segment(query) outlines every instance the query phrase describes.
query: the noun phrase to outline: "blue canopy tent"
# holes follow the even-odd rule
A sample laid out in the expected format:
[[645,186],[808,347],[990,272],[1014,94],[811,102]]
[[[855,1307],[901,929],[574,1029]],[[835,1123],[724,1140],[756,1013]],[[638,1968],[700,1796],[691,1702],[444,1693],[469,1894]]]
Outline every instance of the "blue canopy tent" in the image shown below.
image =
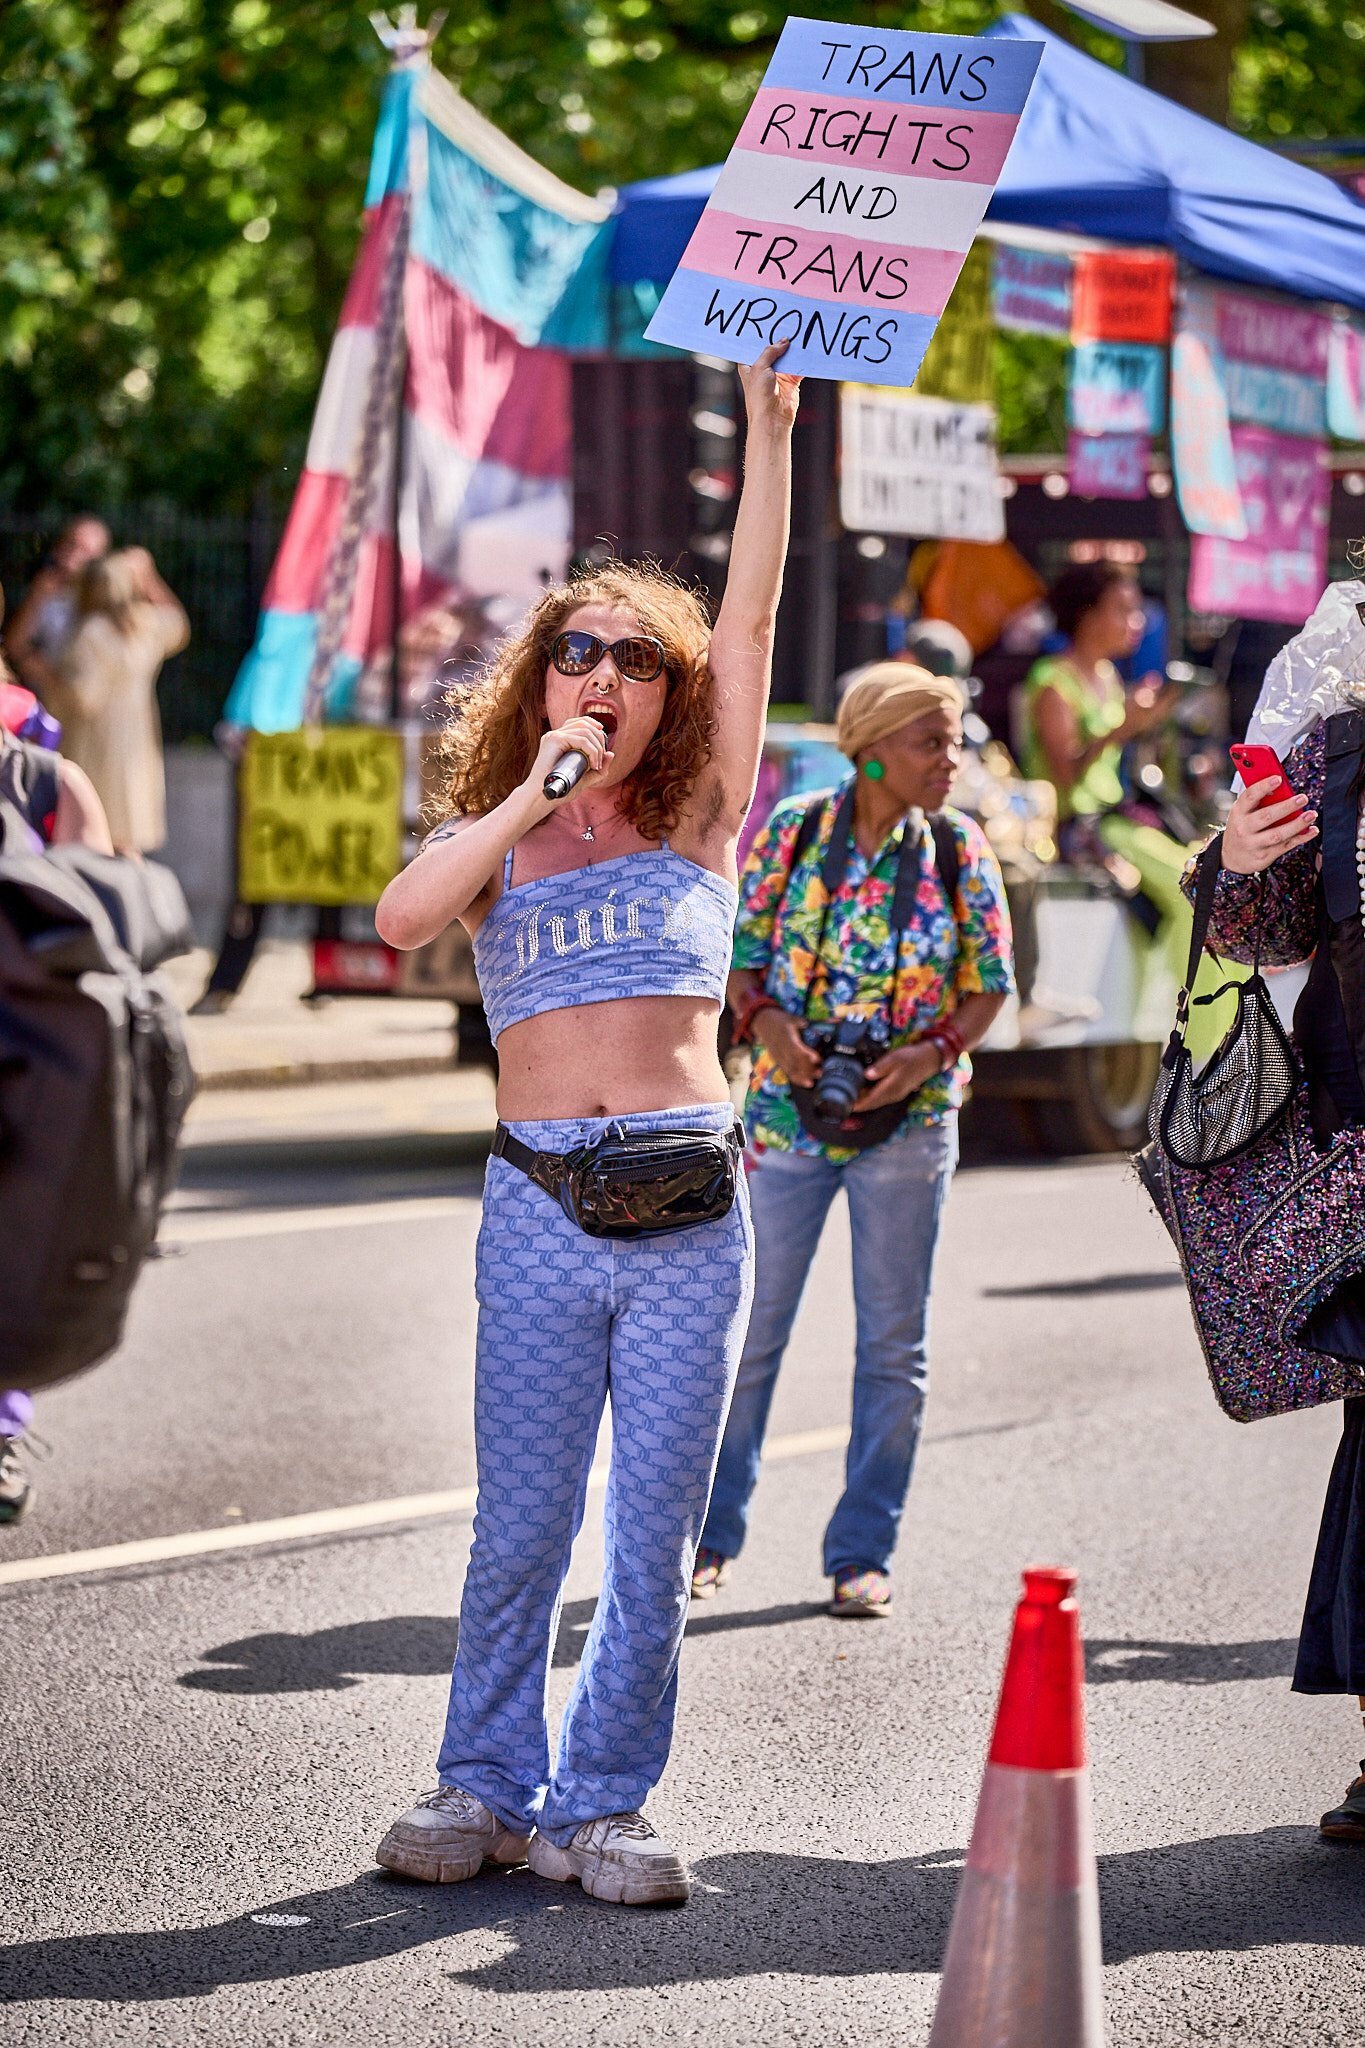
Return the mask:
[[[1209,122],[1082,53],[1024,14],[1003,17],[990,34],[1044,42],[1045,55],[986,220],[1169,249],[1193,267],[1213,276],[1365,309],[1365,209],[1326,178]],[[624,187],[619,197],[611,264],[612,280],[622,286],[662,285],[673,272],[718,173],[717,166]]]

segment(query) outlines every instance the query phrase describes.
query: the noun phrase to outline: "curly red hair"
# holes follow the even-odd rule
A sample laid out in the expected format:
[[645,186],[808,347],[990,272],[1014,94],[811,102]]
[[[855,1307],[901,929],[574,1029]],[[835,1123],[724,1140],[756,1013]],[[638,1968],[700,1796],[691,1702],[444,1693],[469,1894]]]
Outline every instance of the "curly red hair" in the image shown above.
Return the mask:
[[528,776],[545,729],[544,680],[553,643],[574,613],[592,604],[630,608],[644,631],[664,644],[667,693],[660,722],[636,770],[620,790],[620,809],[646,840],[657,841],[676,829],[697,781],[711,759],[715,726],[713,685],[708,662],[711,625],[699,594],[655,565],[610,562],[543,594],[520,633],[501,647],[474,686],[451,694],[452,720],[442,742],[442,756],[448,771],[445,815],[482,815],[506,799]]

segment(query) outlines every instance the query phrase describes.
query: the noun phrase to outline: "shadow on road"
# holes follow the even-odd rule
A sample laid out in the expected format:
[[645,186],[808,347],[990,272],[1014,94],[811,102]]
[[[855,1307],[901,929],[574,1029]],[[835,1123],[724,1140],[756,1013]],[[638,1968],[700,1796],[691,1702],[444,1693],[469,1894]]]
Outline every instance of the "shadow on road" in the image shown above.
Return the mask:
[[[265,1633],[236,1640],[201,1653],[206,1668],[186,1672],[176,1682],[187,1689],[231,1695],[257,1695],[347,1689],[359,1683],[359,1675],[430,1676],[450,1671],[459,1627],[452,1617],[397,1616],[345,1624],[307,1634]],[[756,1611],[691,1613],[687,1628],[688,1637],[803,1621],[824,1614],[824,1603],[790,1603]],[[596,1606],[595,1597],[564,1604],[552,1662],[557,1669],[577,1666]]]
[[1085,1646],[1087,1683],[1094,1684],[1156,1680],[1193,1686],[1292,1676],[1297,1649],[1296,1639],[1276,1639],[1238,1643],[1202,1643],[1130,1639],[1088,1640]]
[[1175,1270],[1093,1276],[1065,1281],[1039,1282],[1007,1287],[991,1287],[980,1290],[985,1298],[1010,1299],[1068,1297],[1086,1297],[1125,1293],[1135,1293],[1185,1287],[1182,1272]]
[[[618,1915],[577,1892],[519,1872],[486,1874],[470,1884],[440,1888],[410,1885],[373,1871],[334,1889],[258,1904],[255,1913],[305,1918],[305,1925],[262,1926],[249,1913],[204,1928],[47,1939],[0,1949],[0,2002],[70,2000],[133,2003],[205,1996],[222,1986],[287,1980],[369,1964],[473,1931],[496,1930],[508,1943],[503,1955],[462,1970],[457,1947],[448,1958],[451,1982],[500,1994],[639,1988],[787,1972],[845,1977],[937,1970],[960,1876],[960,1850],[896,1860],[866,1863],[793,1855],[745,1853],[704,1858],[695,1868],[701,1889],[688,1911]],[[1106,1961],[1164,1952],[1239,1952],[1289,1944],[1356,1947],[1365,1941],[1365,1906],[1359,1853],[1322,1844],[1304,1827],[1277,1828],[1107,1856],[1100,1863]]]

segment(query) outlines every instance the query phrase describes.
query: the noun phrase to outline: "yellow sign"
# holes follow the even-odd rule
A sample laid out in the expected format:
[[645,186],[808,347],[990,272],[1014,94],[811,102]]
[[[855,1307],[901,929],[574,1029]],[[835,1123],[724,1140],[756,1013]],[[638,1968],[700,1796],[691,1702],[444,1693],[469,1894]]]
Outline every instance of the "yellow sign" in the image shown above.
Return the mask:
[[913,388],[917,395],[938,397],[961,403],[995,402],[994,321],[992,292],[993,246],[981,238],[972,245],[922,363]]
[[240,770],[239,896],[246,903],[293,902],[327,905],[374,903],[401,866],[404,747],[401,734],[378,728],[337,726],[249,736]]

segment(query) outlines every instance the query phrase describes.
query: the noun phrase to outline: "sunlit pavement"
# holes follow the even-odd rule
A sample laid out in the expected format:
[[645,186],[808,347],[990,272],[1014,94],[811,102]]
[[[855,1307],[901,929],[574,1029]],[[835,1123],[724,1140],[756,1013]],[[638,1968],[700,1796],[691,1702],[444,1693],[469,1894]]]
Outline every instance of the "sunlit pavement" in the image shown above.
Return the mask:
[[[833,1623],[821,1611],[819,1531],[838,1484],[852,1332],[845,1230],[833,1221],[777,1400],[752,1540],[728,1587],[689,1627],[675,1759],[651,1811],[694,1860],[700,1890],[686,1913],[627,1913],[516,1871],[437,1890],[390,1881],[369,1862],[378,1833],[432,1776],[469,1528],[468,1510],[124,1569],[2,1586],[7,1762],[2,2037],[8,2043],[725,2043],[923,2041],[979,1776],[1020,1565],[1072,1561],[1081,1572],[1112,2043],[1358,2043],[1365,1857],[1319,1845],[1312,1823],[1353,1774],[1360,1725],[1352,1703],[1292,1696],[1287,1676],[1337,1416],[1331,1411],[1239,1429],[1216,1413],[1167,1243],[1122,1163],[1083,1163],[964,1172],[950,1204],[934,1345],[934,1387],[888,1626]],[[479,1178],[465,1138],[436,1122],[414,1135],[391,1097],[325,1115],[258,1104],[197,1141],[165,1240],[182,1251],[147,1270],[121,1357],[40,1403],[38,1426],[50,1443],[31,1519],[0,1536],[0,1562],[206,1531],[471,1487],[472,1254]],[[598,1493],[573,1567],[552,1680],[564,1698],[596,1589]]]

